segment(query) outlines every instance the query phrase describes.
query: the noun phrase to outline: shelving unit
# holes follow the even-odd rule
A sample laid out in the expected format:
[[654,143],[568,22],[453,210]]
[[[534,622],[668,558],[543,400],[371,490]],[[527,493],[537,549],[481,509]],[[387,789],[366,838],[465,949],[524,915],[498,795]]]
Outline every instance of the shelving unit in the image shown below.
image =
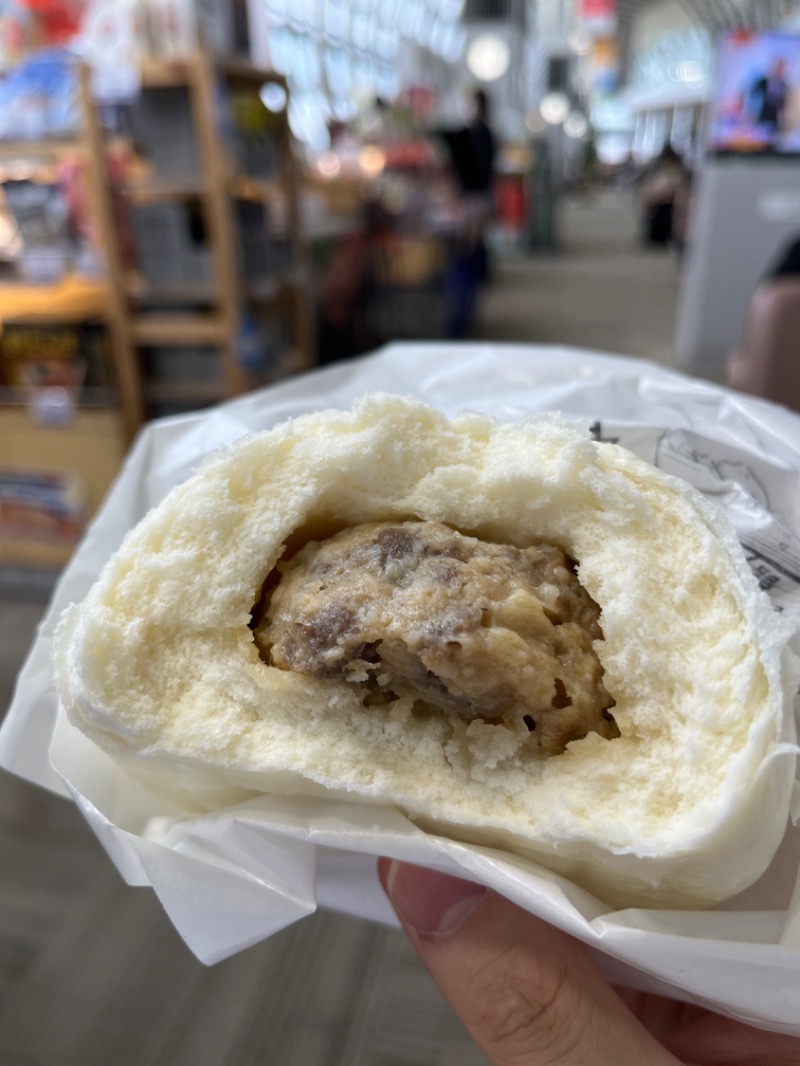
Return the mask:
[[0,324],[6,320],[56,323],[71,323],[104,319],[107,311],[107,286],[104,281],[73,275],[69,275],[53,285],[12,283],[0,286]]
[[[139,383],[126,356],[128,342],[124,302],[118,279],[109,271],[103,279],[70,276],[52,285],[7,284],[0,286],[0,324],[9,321],[37,324],[46,323],[74,323],[93,320],[104,322],[109,330],[112,359],[119,388],[119,400],[124,436],[130,440],[141,422],[141,404]],[[103,145],[91,89],[89,71],[80,66],[78,78],[81,126],[74,136],[33,141],[0,142],[0,159],[4,164],[40,160],[55,164],[69,156],[77,156],[84,160],[101,253],[109,263],[113,258],[116,240],[114,212],[107,180]]]
[[[121,192],[130,209],[173,202],[201,215],[212,270],[207,281],[180,277],[169,283],[154,282],[131,268],[120,231],[119,208],[107,168],[109,147],[92,94],[91,73],[85,66],[78,69],[82,128],[74,136],[33,142],[0,142],[0,164],[40,162],[45,168],[73,155],[83,160],[88,195],[106,275],[100,279],[69,276],[51,285],[0,284],[0,323],[49,326],[101,323],[107,328],[118,397],[117,406],[109,406],[109,394],[83,400],[64,425],[38,426],[12,389],[0,390],[0,470],[78,474],[84,487],[87,519],[95,512],[114,477],[129,444],[149,413],[169,406],[177,410],[204,406],[311,367],[314,344],[307,285],[306,253],[299,226],[299,182],[286,115],[276,116],[279,173],[239,173],[217,120],[222,86],[257,92],[270,80],[285,85],[280,77],[238,61],[220,62],[203,53],[181,61],[144,63],[141,70],[142,93],[155,89],[185,90],[198,163],[190,174],[160,174],[155,167],[131,180]],[[236,203],[245,201],[280,206],[282,219],[274,235],[290,249],[286,265],[269,276],[246,277]],[[281,361],[259,374],[240,357],[240,333],[245,310],[268,323],[280,316],[292,325]],[[3,532],[0,512],[0,562],[63,565],[72,550],[69,545],[12,541]],[[169,352],[174,350],[184,374],[173,379],[151,370],[171,365]],[[200,363],[196,376],[191,369],[194,358]]]
[[[141,414],[137,382],[125,357],[125,321],[122,303],[109,275],[99,278],[70,274],[51,284],[9,282],[0,285],[0,326],[29,328],[78,327],[90,323],[102,324],[108,333],[108,349],[119,390],[116,404],[106,389],[83,390],[81,406],[70,413],[63,425],[42,425],[22,402],[16,390],[4,389],[0,398],[0,469],[5,477],[29,478],[34,493],[38,478],[65,478],[64,485],[74,484],[77,495],[75,514],[89,520],[102,502],[119,469]],[[72,136],[33,141],[0,142],[0,162],[10,171],[16,163],[29,168],[32,163],[51,167],[68,158],[79,158],[84,165],[102,256],[110,251],[109,234],[114,226],[102,155],[90,132],[96,114],[87,77],[79,76],[80,127]],[[51,569],[63,566],[74,550],[74,539],[64,533],[35,535],[7,520],[5,499],[0,509],[0,564]]]
[[0,162],[5,164],[20,161],[40,160],[50,162],[56,162],[60,160],[66,155],[82,152],[86,146],[84,138],[79,135],[71,137],[35,140],[0,141]]
[[[177,89],[186,90],[199,163],[199,173],[182,175],[151,173],[131,183],[125,193],[132,204],[192,203],[201,211],[214,271],[210,284],[175,281],[154,285],[126,273],[119,242],[112,242],[110,273],[121,280],[126,360],[140,378],[141,420],[153,403],[198,406],[242,394],[251,388],[312,366],[313,343],[311,312],[303,280],[306,254],[299,227],[299,186],[286,114],[276,117],[281,159],[280,174],[267,176],[237,172],[217,123],[220,85],[257,92],[270,81],[287,88],[280,76],[239,61],[217,61],[200,52],[184,60],[144,63],[141,69],[142,91]],[[243,277],[234,204],[239,199],[273,204],[282,201],[287,221],[281,236],[289,242],[291,269],[274,278],[254,279]],[[249,310],[260,316],[282,309],[291,317],[292,339],[279,365],[259,376],[248,374],[240,359],[239,336],[243,312]],[[215,348],[219,357],[218,385],[199,379],[194,393],[191,381],[148,381],[141,356],[144,348],[192,347]],[[179,310],[165,310],[170,304],[182,305]]]

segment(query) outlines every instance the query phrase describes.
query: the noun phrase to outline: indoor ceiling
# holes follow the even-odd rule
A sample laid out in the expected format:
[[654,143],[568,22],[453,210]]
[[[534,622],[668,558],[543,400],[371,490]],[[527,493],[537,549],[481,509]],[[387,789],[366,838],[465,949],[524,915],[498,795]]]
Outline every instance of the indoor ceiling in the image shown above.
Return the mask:
[[[758,29],[775,25],[797,8],[796,0],[678,0],[691,15],[711,30],[739,27]],[[616,0],[620,19],[629,21],[635,12],[657,0]]]
[[[732,28],[761,29],[775,26],[798,9],[800,0],[678,0],[698,24],[704,26],[713,34]],[[618,26],[623,64],[626,60],[632,24],[636,14],[658,0],[617,0]]]

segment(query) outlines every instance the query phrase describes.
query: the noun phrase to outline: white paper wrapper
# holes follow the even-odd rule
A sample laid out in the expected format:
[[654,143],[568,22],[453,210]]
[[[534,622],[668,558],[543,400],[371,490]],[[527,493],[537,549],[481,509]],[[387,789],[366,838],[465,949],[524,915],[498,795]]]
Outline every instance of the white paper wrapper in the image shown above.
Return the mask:
[[590,422],[597,437],[615,440],[700,489],[726,507],[760,581],[777,607],[800,619],[800,509],[800,416],[639,361],[559,348],[435,345],[393,345],[375,357],[313,374],[200,414],[153,424],[139,438],[114,489],[66,571],[20,678],[12,707],[0,734],[0,764],[23,777],[74,799],[124,877],[130,884],[151,885],[191,950],[204,962],[212,963],[256,943],[322,905],[381,921],[394,921],[375,874],[375,855],[386,855],[457,873],[484,883],[592,946],[608,975],[631,986],[692,1001],[763,1027],[800,1035],[800,831],[790,828],[772,865],[758,883],[737,898],[710,911],[610,910],[584,890],[524,859],[426,834],[395,809],[299,797],[262,797],[236,808],[190,819],[131,779],[66,720],[54,689],[50,658],[53,630],[64,607],[83,598],[128,529],[190,473],[212,448],[310,410],[346,406],[365,392],[380,391],[419,396],[451,416],[466,408],[507,420],[533,410],[555,410]]

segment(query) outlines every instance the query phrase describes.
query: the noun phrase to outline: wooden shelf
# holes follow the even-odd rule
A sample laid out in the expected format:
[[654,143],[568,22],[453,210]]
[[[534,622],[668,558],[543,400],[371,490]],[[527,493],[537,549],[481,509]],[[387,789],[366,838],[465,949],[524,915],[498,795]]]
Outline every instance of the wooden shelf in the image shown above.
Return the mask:
[[155,314],[143,314],[134,318],[132,324],[132,334],[135,345],[156,347],[165,346],[188,346],[197,345],[214,347],[225,343],[230,332],[224,320],[218,316]]
[[[76,410],[74,420],[68,427],[49,427],[35,425],[27,409],[3,409],[0,421],[0,465],[7,470],[79,471],[86,491],[87,518],[91,518],[102,503],[122,464],[126,447],[126,434],[118,410]],[[0,549],[6,561],[25,566],[63,566],[74,550],[75,545],[1,536]]]
[[[200,206],[206,246],[213,265],[210,282],[188,283],[177,276],[175,284],[151,285],[131,268],[108,178],[108,141],[91,94],[91,74],[86,64],[79,65],[83,120],[80,138],[27,143],[0,143],[0,159],[56,161],[69,151],[83,151],[99,241],[107,267],[107,281],[87,286],[71,280],[62,293],[55,287],[0,288],[0,317],[52,322],[97,318],[107,322],[119,389],[120,414],[127,440],[132,439],[144,420],[146,404],[204,405],[241,394],[262,384],[271,384],[295,369],[305,369],[312,362],[313,334],[307,289],[293,280],[307,252],[299,228],[299,181],[285,114],[274,132],[280,165],[273,181],[240,174],[229,155],[217,113],[221,85],[249,97],[270,83],[288,89],[285,77],[240,59],[214,60],[206,50],[175,60],[140,63],[141,90],[179,89],[196,144],[197,165],[189,173],[167,176],[142,166],[127,181],[123,192],[129,206],[176,202]],[[286,216],[282,227],[290,243],[291,261],[285,275],[248,285],[239,248],[243,210],[235,210],[237,199],[285,207],[270,214]],[[237,346],[242,310],[249,303],[267,320],[280,317],[291,329],[290,344],[276,367],[262,377],[250,376],[241,365]],[[151,367],[142,348],[189,349],[196,347],[212,351],[197,369],[214,373],[214,381],[169,379],[148,380]]]
[[281,279],[268,279],[261,282],[251,284],[247,288],[247,297],[251,302],[259,304],[270,304],[285,298],[287,294],[287,284],[285,280]]
[[268,83],[275,84],[288,88],[286,78],[276,72],[257,67],[243,59],[233,57],[217,60],[215,65],[220,74],[228,81],[260,86]]
[[160,305],[171,304],[214,305],[217,301],[217,294],[215,288],[211,285],[193,284],[178,284],[160,285],[156,287],[149,285],[143,278],[131,278],[126,285],[126,292],[129,300],[139,303],[147,303]]
[[310,284],[303,271],[297,271],[295,275],[282,276],[275,278],[266,278],[261,281],[248,284],[246,291],[248,299],[255,303],[270,303],[294,297],[297,291]]
[[[140,62],[140,75],[143,88],[168,88],[186,85],[196,76],[198,58],[189,57],[184,59],[164,60],[151,59]],[[276,72],[257,67],[244,59],[232,57],[213,60],[213,65],[218,73],[228,81],[260,86],[267,83],[275,83],[287,87],[286,78]]]
[[234,199],[247,200],[260,203],[271,203],[283,199],[285,194],[283,190],[277,182],[261,180],[241,175],[236,175],[229,180],[229,192]]
[[307,362],[301,350],[297,349],[291,349],[284,360],[283,367],[287,375],[298,374],[303,372],[309,369]]
[[213,381],[200,381],[194,380],[185,382],[176,380],[167,382],[149,382],[145,387],[145,400],[150,403],[163,403],[190,404],[194,402],[205,404],[219,402],[225,398],[223,382]]
[[194,76],[195,63],[190,59],[162,60],[146,59],[140,62],[140,75],[142,88],[167,88],[185,86]]
[[[118,401],[117,389],[108,386],[84,386],[79,389],[79,396],[74,408],[79,412],[95,413],[102,412],[116,412]],[[7,386],[0,386],[0,412],[15,411],[23,411],[30,415],[31,405],[31,398],[24,389]],[[29,393],[36,391],[30,388]]]
[[58,161],[65,155],[84,152],[85,146],[79,137],[58,139],[22,141],[0,141],[0,162],[6,163],[36,159],[46,159],[50,161]]
[[129,199],[138,204],[149,204],[167,201],[190,201],[204,198],[208,193],[208,187],[202,182],[189,178],[185,179],[146,179],[128,183],[125,189],[125,193]]
[[0,287],[0,322],[63,323],[69,324],[95,319],[105,319],[108,307],[108,284],[104,281],[73,276],[68,276],[53,285],[7,284]]

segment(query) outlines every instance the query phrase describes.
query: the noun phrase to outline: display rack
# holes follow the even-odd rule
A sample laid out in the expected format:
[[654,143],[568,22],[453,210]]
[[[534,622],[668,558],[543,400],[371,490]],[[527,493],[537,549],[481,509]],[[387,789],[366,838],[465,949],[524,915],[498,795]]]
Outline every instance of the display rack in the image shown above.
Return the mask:
[[[212,281],[149,286],[140,278],[131,278],[124,268],[119,241],[110,240],[110,273],[122,297],[122,329],[124,357],[138,380],[136,424],[155,406],[198,406],[239,395],[254,387],[311,367],[313,359],[313,329],[305,279],[305,251],[299,224],[299,182],[285,110],[277,118],[281,151],[280,173],[274,182],[262,181],[259,174],[239,173],[230,157],[217,118],[219,85],[251,87],[256,92],[271,81],[287,89],[282,77],[239,61],[218,61],[201,52],[187,59],[143,63],[141,70],[142,91],[182,88],[188,93],[189,116],[197,143],[199,173],[178,176],[153,173],[130,184],[125,193],[133,203],[191,202],[198,205],[204,218],[213,268]],[[233,202],[254,197],[283,200],[286,216],[285,238],[290,247],[290,266],[266,286],[244,276],[237,248],[242,237],[234,217]],[[271,310],[286,312],[291,320],[291,340],[278,363],[259,373],[248,373],[240,354],[240,332],[243,313],[249,309],[268,318]],[[185,379],[150,381],[141,361],[142,348],[213,347],[218,353],[221,371],[216,388],[210,381]],[[95,117],[89,136],[100,138]],[[168,304],[183,305],[179,310],[161,310]]]
[[[110,406],[108,393],[98,398],[97,405],[79,406],[59,425],[43,425],[15,391],[5,389],[0,397],[0,470],[5,477],[30,478],[22,493],[37,494],[37,479],[65,477],[67,485],[72,478],[80,489],[76,513],[84,523],[96,512],[116,476],[139,417],[138,383],[125,356],[125,321],[122,304],[110,277],[86,277],[70,274],[50,284],[8,283],[0,284],[0,326],[47,327],[101,323],[108,332],[108,351],[117,382],[119,401]],[[112,212],[105,209],[109,195],[105,182],[104,162],[90,133],[95,111],[87,77],[79,77],[79,124],[74,136],[32,141],[0,142],[0,161],[6,165],[18,162],[51,166],[69,158],[79,158],[84,165],[101,257],[109,253]],[[26,526],[16,527],[13,518],[14,503],[0,500],[0,564],[50,569],[63,566],[73,552],[81,528],[45,530],[46,517],[32,536]]]
[[[98,250],[107,267],[102,278],[68,276],[50,285],[0,284],[0,323],[47,324],[101,323],[106,327],[118,401],[109,407],[109,396],[80,404],[62,426],[39,426],[15,394],[0,396],[0,468],[6,471],[78,473],[85,489],[87,519],[96,511],[121,464],[125,451],[146,418],[162,409],[191,410],[241,393],[312,366],[314,345],[312,317],[307,294],[305,249],[299,226],[299,180],[285,111],[274,117],[280,151],[278,172],[267,180],[263,174],[241,172],[233,162],[218,116],[222,88],[246,87],[256,93],[270,81],[285,85],[279,76],[239,61],[218,61],[202,52],[180,61],[142,63],[141,94],[160,88],[185,89],[198,163],[193,173],[181,177],[154,172],[132,179],[114,192],[108,166],[108,144],[93,95],[91,70],[79,66],[80,125],[75,135],[32,142],[0,142],[0,163],[41,161],[45,167],[74,156],[83,162]],[[120,232],[118,194],[131,206],[177,201],[193,205],[202,215],[212,271],[206,280],[176,279],[173,284],[153,285],[133,272]],[[236,203],[241,199],[280,204],[283,209],[275,230],[290,250],[285,268],[269,277],[247,277],[242,258]],[[268,323],[273,315],[291,326],[288,341],[271,365],[254,369],[240,351],[243,316],[249,313]],[[70,556],[71,545],[10,539],[0,528],[0,562],[60,565]],[[183,375],[153,378],[148,369],[148,349],[177,350]],[[213,380],[193,372],[192,359],[195,346],[212,355],[218,370]]]
[[[91,320],[104,322],[109,332],[111,356],[119,388],[119,402],[124,436],[130,440],[141,422],[138,380],[126,355],[128,341],[123,301],[118,280],[109,272],[102,278],[88,278],[71,275],[50,285],[10,283],[0,286],[0,323],[72,323]],[[7,163],[17,161],[42,161],[56,163],[68,157],[79,157],[84,162],[101,256],[109,262],[113,261],[115,223],[110,191],[107,184],[103,144],[97,133],[97,118],[88,69],[79,67],[78,75],[80,124],[73,136],[33,141],[0,142],[0,160]]]
[[[142,62],[140,73],[142,94],[154,89],[181,88],[188,93],[189,109],[186,119],[196,136],[199,172],[177,177],[155,173],[130,181],[123,191],[130,205],[191,202],[202,210],[214,276],[204,283],[178,281],[152,287],[129,270],[120,242],[111,184],[107,172],[105,138],[92,96],[92,74],[85,65],[79,68],[82,127],[75,137],[31,142],[0,143],[0,160],[40,159],[52,162],[71,154],[85,158],[90,197],[107,276],[102,281],[74,278],[54,286],[0,286],[0,303],[18,320],[21,316],[58,321],[60,315],[103,319],[109,330],[125,436],[130,442],[151,410],[150,398],[157,393],[159,403],[168,402],[169,382],[150,383],[140,350],[152,346],[174,347],[209,346],[218,352],[221,371],[216,392],[208,381],[197,380],[197,406],[242,394],[250,389],[312,366],[314,345],[312,317],[308,296],[306,251],[300,230],[299,182],[285,110],[277,119],[281,149],[281,170],[275,180],[264,180],[261,175],[238,172],[229,157],[217,121],[218,85],[252,87],[255,92],[271,81],[286,87],[282,77],[239,60],[215,60],[203,52],[180,60]],[[277,276],[257,279],[244,277],[237,248],[240,237],[231,204],[238,200],[282,204],[286,212],[281,232],[290,247],[290,265]],[[248,373],[239,355],[239,334],[243,313],[249,309],[268,319],[271,312],[285,313],[292,323],[291,340],[278,364],[259,374]],[[84,303],[91,289],[91,306],[61,312],[63,289],[84,290]],[[175,405],[192,407],[191,380],[175,381]]]

